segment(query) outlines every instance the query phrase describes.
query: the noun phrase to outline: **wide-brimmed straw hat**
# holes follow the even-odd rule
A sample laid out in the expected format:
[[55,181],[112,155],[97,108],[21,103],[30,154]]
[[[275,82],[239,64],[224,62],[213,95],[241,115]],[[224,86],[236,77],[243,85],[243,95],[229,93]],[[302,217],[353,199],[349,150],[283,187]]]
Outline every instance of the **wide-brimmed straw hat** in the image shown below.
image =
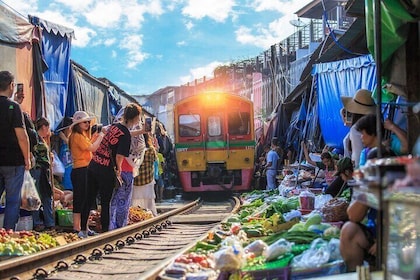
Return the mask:
[[376,105],[372,97],[371,98],[372,93],[368,90],[364,89],[359,89],[355,94],[353,97],[348,97],[342,96],[341,99],[345,109],[349,112],[355,114],[367,115],[368,114],[375,114],[376,110]]
[[90,121],[95,118],[94,117],[90,117],[86,112],[82,111],[76,111],[73,116],[73,121],[71,126],[73,126],[77,124],[82,123],[86,121]]

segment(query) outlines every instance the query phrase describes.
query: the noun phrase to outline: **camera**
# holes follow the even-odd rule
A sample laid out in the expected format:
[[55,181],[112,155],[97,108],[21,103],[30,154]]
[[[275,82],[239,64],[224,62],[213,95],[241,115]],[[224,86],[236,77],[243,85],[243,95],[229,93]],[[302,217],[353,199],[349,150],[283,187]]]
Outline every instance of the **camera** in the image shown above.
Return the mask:
[[102,131],[103,125],[104,124],[94,124],[91,128],[91,134],[98,133],[100,133]]

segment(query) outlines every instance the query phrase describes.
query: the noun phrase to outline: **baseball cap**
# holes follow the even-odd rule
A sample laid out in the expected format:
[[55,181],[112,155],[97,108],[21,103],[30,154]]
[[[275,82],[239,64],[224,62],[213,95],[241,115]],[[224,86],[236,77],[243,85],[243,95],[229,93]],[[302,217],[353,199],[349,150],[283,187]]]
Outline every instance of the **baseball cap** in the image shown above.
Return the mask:
[[345,157],[341,159],[337,162],[337,170],[334,175],[334,176],[338,176],[342,173],[347,170],[349,170],[353,171],[353,165],[351,160],[349,157]]

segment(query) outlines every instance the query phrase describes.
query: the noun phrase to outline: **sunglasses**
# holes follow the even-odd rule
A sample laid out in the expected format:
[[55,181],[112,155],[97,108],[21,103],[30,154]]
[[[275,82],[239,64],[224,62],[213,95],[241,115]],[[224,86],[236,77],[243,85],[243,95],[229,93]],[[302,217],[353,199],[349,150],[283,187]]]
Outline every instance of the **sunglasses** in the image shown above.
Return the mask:
[[85,123],[90,124],[90,121],[86,121],[82,122]]

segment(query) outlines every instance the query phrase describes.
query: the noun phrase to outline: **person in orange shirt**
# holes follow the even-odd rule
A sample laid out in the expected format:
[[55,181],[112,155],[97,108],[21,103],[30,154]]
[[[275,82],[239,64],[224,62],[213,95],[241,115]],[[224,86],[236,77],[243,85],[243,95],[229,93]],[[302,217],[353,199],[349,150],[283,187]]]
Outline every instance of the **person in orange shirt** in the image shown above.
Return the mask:
[[[81,233],[81,213],[89,214],[91,206],[87,200],[88,195],[87,180],[87,168],[92,158],[93,152],[97,150],[104,136],[102,131],[98,133],[96,131],[91,137],[91,122],[94,118],[89,116],[85,111],[78,111],[74,113],[71,128],[71,133],[69,137],[69,147],[73,161],[73,168],[71,174],[71,179],[73,187],[73,230]],[[88,234],[93,236],[95,233],[89,229]]]

